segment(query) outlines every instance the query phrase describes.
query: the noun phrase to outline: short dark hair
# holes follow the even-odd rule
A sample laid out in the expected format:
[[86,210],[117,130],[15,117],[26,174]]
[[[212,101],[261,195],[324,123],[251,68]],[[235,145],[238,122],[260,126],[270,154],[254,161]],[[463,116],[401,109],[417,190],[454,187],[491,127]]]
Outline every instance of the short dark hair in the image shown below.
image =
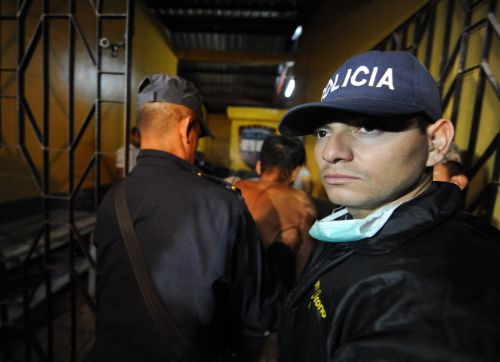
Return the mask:
[[298,166],[305,164],[306,159],[304,145],[297,139],[280,135],[274,135],[267,138],[264,142],[260,153],[261,171],[264,172],[277,167],[281,172],[282,179],[286,179]]
[[140,133],[139,129],[136,127],[134,127],[130,129],[130,133],[131,135],[135,134],[139,135]]

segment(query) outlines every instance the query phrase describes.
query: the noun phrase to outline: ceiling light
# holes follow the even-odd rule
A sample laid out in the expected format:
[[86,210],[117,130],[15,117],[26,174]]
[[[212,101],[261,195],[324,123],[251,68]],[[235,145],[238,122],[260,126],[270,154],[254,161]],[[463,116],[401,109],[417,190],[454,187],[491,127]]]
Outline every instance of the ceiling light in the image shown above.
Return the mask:
[[289,98],[293,93],[295,86],[295,81],[293,77],[292,76],[288,82],[284,95],[287,98]]
[[292,41],[294,41],[298,39],[302,34],[303,29],[302,25],[299,25],[295,30],[291,38]]

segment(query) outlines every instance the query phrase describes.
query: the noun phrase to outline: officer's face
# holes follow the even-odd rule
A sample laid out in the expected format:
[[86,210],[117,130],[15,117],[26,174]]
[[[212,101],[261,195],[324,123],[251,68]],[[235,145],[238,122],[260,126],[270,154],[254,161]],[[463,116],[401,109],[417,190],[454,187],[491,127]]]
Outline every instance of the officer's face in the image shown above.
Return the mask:
[[334,204],[346,206],[354,217],[360,218],[364,217],[380,207],[390,202],[401,199],[415,191],[425,183],[430,182],[431,176],[425,172],[428,150],[428,143],[427,136],[420,130],[416,119],[387,122],[383,120],[372,121],[364,119],[357,119],[346,121],[334,121],[319,128],[316,132],[317,139],[315,149],[315,156],[320,172],[321,179],[330,200]]

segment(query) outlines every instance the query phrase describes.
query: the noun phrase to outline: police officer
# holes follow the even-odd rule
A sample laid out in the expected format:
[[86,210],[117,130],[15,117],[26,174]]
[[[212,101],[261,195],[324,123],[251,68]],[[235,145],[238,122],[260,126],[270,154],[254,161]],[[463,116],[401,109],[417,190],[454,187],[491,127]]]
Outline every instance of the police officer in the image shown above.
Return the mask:
[[[141,147],[136,166],[124,181],[127,202],[139,244],[150,276],[159,297],[181,334],[206,361],[212,360],[230,336],[237,335],[242,328],[263,331],[272,328],[275,320],[275,304],[279,291],[267,282],[267,271],[256,227],[240,196],[225,182],[203,175],[193,164],[199,138],[211,134],[202,117],[200,92],[191,82],[180,77],[161,74],[147,76],[140,84],[137,100],[138,108],[138,124],[141,134]],[[118,224],[113,198],[114,186],[103,200],[99,210],[95,234],[98,256],[96,340],[92,355],[98,361],[165,361],[176,360],[171,340],[165,340],[159,332],[146,306],[127,255]]]
[[432,183],[432,167],[444,159],[454,134],[453,124],[441,116],[441,104],[437,85],[423,65],[410,52],[372,51],[355,56],[345,62],[328,80],[321,101],[297,106],[284,115],[279,127],[282,133],[290,135],[314,134],[316,138],[315,157],[323,185],[331,203],[343,206],[313,225],[310,232],[319,242],[302,277],[285,304],[280,329],[281,361],[495,361],[500,355],[500,246],[498,229],[479,223],[476,219],[463,213],[460,206],[460,189],[452,183]]

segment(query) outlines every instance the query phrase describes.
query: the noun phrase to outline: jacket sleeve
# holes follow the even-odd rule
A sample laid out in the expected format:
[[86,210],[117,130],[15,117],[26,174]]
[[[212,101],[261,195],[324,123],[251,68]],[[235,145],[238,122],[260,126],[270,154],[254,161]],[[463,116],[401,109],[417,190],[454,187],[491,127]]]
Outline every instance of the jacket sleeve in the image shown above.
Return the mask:
[[268,330],[275,331],[277,327],[277,321],[281,288],[271,277],[268,265],[255,223],[242,200],[233,210],[235,222],[234,239],[230,271],[231,289],[231,302],[234,316],[242,325],[242,327],[258,330]]

